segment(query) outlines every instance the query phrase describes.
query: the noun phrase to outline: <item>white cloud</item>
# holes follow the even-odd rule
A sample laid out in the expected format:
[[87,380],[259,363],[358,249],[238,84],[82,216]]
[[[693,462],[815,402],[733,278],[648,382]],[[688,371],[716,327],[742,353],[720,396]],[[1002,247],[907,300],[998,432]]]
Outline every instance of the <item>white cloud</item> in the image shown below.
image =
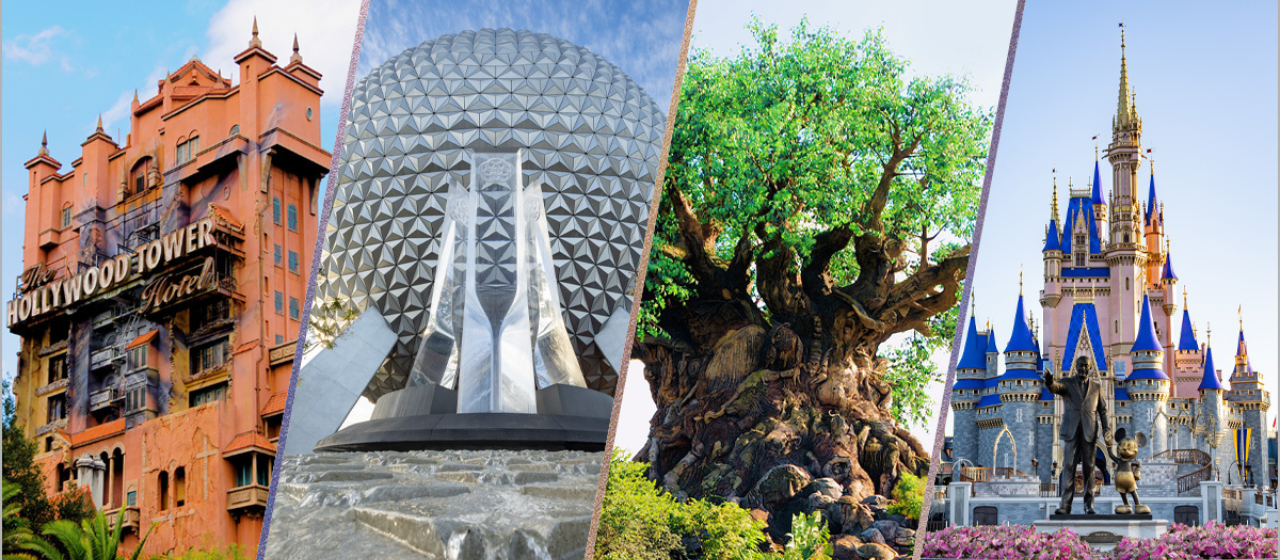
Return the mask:
[[128,126],[129,117],[133,96],[133,92],[127,91],[122,93],[113,105],[101,115],[104,128],[109,131],[113,129],[114,124],[123,119],[123,128]]
[[52,60],[56,60],[64,71],[71,71],[72,67],[66,57],[55,52],[51,44],[55,38],[67,34],[65,30],[56,24],[33,35],[19,35],[4,44],[4,54],[5,58],[28,63],[34,65],[41,65]]
[[[210,42],[201,58],[215,69],[224,64],[230,64],[234,56],[245,49],[250,39],[253,21],[256,16],[263,48],[276,56],[282,65],[287,64],[292,52],[293,36],[297,34],[304,63],[320,72],[324,77],[321,83],[325,91],[321,105],[340,106],[345,87],[361,2],[357,0],[318,0],[308,3],[304,9],[295,2],[284,0],[231,0],[212,17],[207,33]],[[223,72],[236,82],[236,73],[229,68]]]

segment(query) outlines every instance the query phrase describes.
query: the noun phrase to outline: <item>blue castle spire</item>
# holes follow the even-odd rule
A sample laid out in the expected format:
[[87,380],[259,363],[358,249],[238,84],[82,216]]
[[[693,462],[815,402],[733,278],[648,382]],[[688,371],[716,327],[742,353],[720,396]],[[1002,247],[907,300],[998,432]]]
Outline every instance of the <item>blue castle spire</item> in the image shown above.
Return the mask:
[[1139,331],[1130,352],[1149,351],[1161,352],[1164,350],[1162,346],[1159,342],[1154,332],[1154,327],[1150,309],[1150,304],[1149,297],[1144,294],[1141,315],[1139,322]]
[[1154,182],[1154,172],[1150,177],[1150,182],[1148,200],[1148,204],[1145,219],[1145,223],[1149,225],[1154,224],[1153,219],[1158,221],[1159,217],[1158,207],[1159,203],[1156,188]]
[[960,360],[957,366],[958,369],[986,369],[986,359],[985,355],[986,343],[978,333],[976,326],[976,320],[971,316],[965,339],[965,346]]
[[1005,348],[1005,352],[1020,351],[1037,352],[1038,350],[1026,320],[1023,301],[1023,297],[1020,293],[1018,300],[1011,338]]
[[1166,250],[1166,259],[1162,271],[1162,279],[1178,280],[1178,278],[1172,264],[1171,254],[1172,253]]
[[1092,195],[1092,203],[1096,205],[1105,205],[1106,203],[1102,196],[1100,184],[1100,179],[1099,162],[1095,159],[1095,167],[1093,176]]
[[1189,310],[1186,309],[1184,304],[1180,337],[1177,351],[1189,351],[1193,352],[1199,350],[1199,346],[1189,314]]
[[1202,380],[1197,389],[1202,391],[1209,390],[1221,391],[1225,390],[1218,378],[1214,364],[1211,348],[1206,347],[1206,351],[1203,370]]

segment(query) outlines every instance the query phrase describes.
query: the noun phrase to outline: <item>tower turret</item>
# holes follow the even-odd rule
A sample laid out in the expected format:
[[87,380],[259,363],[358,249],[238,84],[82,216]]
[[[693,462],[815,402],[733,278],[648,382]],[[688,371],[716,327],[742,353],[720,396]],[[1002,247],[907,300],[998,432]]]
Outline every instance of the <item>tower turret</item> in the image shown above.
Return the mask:
[[[1062,241],[1062,234],[1058,221],[1058,206],[1057,185],[1056,176],[1053,181],[1053,197],[1051,203],[1051,212],[1048,224],[1046,229],[1045,244],[1042,250],[1044,266],[1044,288],[1042,289],[1040,302],[1043,307],[1054,308],[1061,299],[1061,281],[1063,256]],[[1052,340],[1052,331],[1046,333],[1048,339]],[[1052,320],[1048,321],[1048,325],[1052,329]]]
[[1230,379],[1231,389],[1225,398],[1240,411],[1242,425],[1236,433],[1238,441],[1233,459],[1239,461],[1244,483],[1252,485],[1263,485],[1269,482],[1266,453],[1267,429],[1267,414],[1271,401],[1270,396],[1259,373],[1251,367],[1241,319],[1233,373]]
[[1198,388],[1200,396],[1197,423],[1197,434],[1200,438],[1201,448],[1207,450],[1219,463],[1219,468],[1225,468],[1230,461],[1222,462],[1225,454],[1221,445],[1227,432],[1227,408],[1224,398],[1225,388],[1222,384],[1215,366],[1211,346],[1207,341],[1204,352],[1205,356],[1201,383]]
[[1036,474],[1031,460],[1035,459],[1037,415],[1042,385],[1039,373],[1039,351],[1027,321],[1023,297],[1020,293],[1017,303],[1011,337],[1005,348],[1005,372],[997,380],[997,389],[1002,405],[1001,413],[1005,427],[1019,438],[1015,447],[1021,450],[1005,464],[1004,454],[1010,452],[1014,447],[997,440],[994,459],[1000,462],[993,466],[1010,466],[1023,473]]
[[1141,456],[1148,457],[1165,450],[1167,443],[1167,419],[1161,414],[1169,397],[1171,388],[1170,379],[1164,371],[1164,349],[1156,336],[1150,298],[1144,295],[1138,331],[1129,352],[1134,369],[1122,382],[1129,396],[1134,430],[1147,434],[1152,443],[1141,450]]
[[971,314],[961,358],[957,365],[956,378],[952,387],[951,405],[952,409],[952,440],[954,460],[967,459],[974,464],[978,464],[978,431],[975,408],[984,391],[987,367],[985,352],[987,344],[987,337],[980,333],[976,326],[976,320]]
[[1136,181],[1137,171],[1141,164],[1141,119],[1137,116],[1136,106],[1129,82],[1125,52],[1124,30],[1122,30],[1121,45],[1122,55],[1117,113],[1113,121],[1113,137],[1108,149],[1108,159],[1113,169],[1110,244],[1116,248],[1136,248],[1140,238],[1138,203]]
[[1195,328],[1190,316],[1186,298],[1186,292],[1184,287],[1183,296],[1183,308],[1179,338],[1175,349],[1171,351],[1173,368],[1166,371],[1174,380],[1173,398],[1193,399],[1198,396],[1198,386],[1202,377],[1203,353],[1197,338]]

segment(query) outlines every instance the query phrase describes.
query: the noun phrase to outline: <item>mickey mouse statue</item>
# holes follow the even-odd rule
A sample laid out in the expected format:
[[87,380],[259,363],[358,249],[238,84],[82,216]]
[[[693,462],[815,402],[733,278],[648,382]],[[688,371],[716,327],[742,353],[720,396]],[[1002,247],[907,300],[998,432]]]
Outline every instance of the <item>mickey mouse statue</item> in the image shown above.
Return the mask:
[[[1139,447],[1143,447],[1148,443],[1145,434],[1139,433],[1134,437],[1126,437],[1125,428],[1118,428],[1114,440],[1119,442],[1108,449],[1109,455],[1115,463],[1115,488],[1120,494],[1124,504],[1115,508],[1115,514],[1150,514],[1150,506],[1140,504],[1137,493],[1137,481],[1141,479],[1140,464],[1132,460],[1137,456]],[[1133,508],[1129,504],[1130,495],[1133,500]]]

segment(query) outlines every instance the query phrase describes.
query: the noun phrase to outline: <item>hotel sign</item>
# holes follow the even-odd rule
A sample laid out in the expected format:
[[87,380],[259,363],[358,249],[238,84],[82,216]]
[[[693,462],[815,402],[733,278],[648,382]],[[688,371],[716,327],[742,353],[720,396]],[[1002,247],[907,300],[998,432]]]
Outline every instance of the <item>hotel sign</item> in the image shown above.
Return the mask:
[[[119,255],[74,276],[59,280],[50,280],[44,284],[29,290],[6,304],[7,327],[59,310],[134,279],[151,273],[171,262],[215,243],[212,233],[214,225],[212,219],[204,219],[165,235],[141,247],[136,253]],[[157,299],[176,295],[166,287]]]

